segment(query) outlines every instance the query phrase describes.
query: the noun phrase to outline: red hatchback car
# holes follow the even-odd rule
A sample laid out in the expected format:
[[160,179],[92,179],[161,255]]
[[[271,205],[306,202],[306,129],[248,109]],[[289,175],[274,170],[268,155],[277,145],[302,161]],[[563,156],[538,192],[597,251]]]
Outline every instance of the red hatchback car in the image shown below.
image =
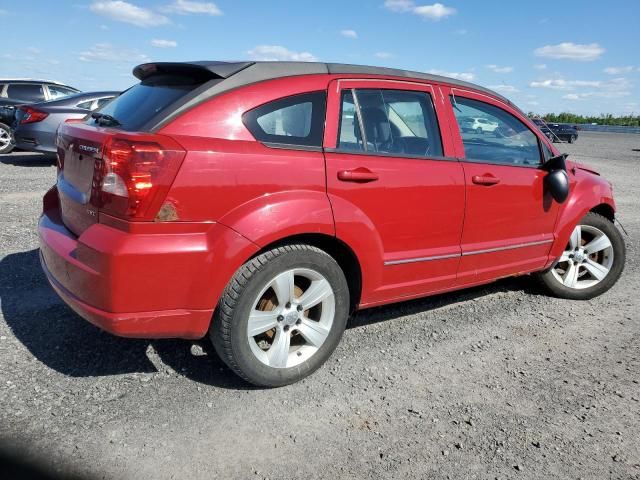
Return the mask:
[[[63,124],[58,133],[58,182],[45,196],[39,227],[42,266],[53,288],[81,316],[101,328],[120,336],[201,338],[208,333],[220,357],[241,377],[260,386],[277,386],[295,382],[319,368],[337,346],[351,311],[491,282],[502,277],[534,273],[550,293],[564,298],[589,299],[606,291],[619,279],[625,263],[625,244],[614,222],[615,207],[611,185],[591,169],[566,160],[533,123],[507,99],[482,87],[444,77],[390,69],[337,64],[286,62],[144,63],[133,70],[139,82],[86,121]],[[459,128],[459,118],[482,118],[498,126],[492,136]]]

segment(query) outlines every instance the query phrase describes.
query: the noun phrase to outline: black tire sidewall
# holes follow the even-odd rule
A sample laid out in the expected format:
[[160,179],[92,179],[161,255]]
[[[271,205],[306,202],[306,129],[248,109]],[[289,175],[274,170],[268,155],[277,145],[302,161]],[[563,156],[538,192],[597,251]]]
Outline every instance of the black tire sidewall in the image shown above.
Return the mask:
[[586,300],[598,296],[607,291],[615,284],[622,274],[626,260],[626,248],[623,237],[613,222],[598,214],[590,212],[577,224],[596,227],[606,234],[612,244],[614,255],[613,265],[604,280],[591,287],[583,289],[573,289],[565,286],[558,281],[553,274],[552,269],[547,270],[541,274],[540,279],[550,292],[558,297],[576,300]]
[[[245,378],[255,385],[271,387],[293,383],[311,374],[325,362],[336,348],[345,329],[349,311],[349,291],[343,272],[333,258],[323,252],[312,250],[293,250],[275,257],[268,261],[264,267],[254,273],[241,294],[233,312],[230,337],[233,359]],[[320,349],[308,360],[294,367],[288,368],[272,368],[259,361],[251,350],[247,336],[248,318],[257,296],[267,283],[280,273],[293,268],[308,268],[321,274],[330,284],[334,292],[335,304],[335,315],[330,333]]]

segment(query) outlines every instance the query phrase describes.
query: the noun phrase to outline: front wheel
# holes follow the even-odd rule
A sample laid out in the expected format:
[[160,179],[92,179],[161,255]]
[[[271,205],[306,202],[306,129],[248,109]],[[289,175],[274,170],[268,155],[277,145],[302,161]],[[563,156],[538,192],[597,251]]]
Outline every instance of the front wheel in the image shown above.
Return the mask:
[[591,299],[609,290],[617,281],[620,277],[624,268],[626,253],[624,241],[619,231],[611,221],[600,215],[590,211],[579,223],[574,229],[565,250],[559,259],[549,270],[539,273],[538,277],[542,284],[551,294],[563,298],[579,300]]
[[240,268],[227,287],[219,302],[210,331],[211,340],[218,354],[231,369],[245,380],[257,386],[276,387],[293,383],[313,373],[328,359],[339,342],[346,325],[349,309],[349,292],[345,277],[337,262],[325,252],[312,246],[301,244],[278,247],[251,259]]

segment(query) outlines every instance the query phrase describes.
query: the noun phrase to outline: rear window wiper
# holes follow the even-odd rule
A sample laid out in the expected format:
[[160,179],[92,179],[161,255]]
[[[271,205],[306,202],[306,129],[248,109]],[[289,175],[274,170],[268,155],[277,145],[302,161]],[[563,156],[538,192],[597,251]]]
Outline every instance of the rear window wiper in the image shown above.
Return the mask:
[[115,118],[109,115],[98,112],[94,112],[90,115],[95,120],[98,125],[105,126],[122,126],[121,122]]

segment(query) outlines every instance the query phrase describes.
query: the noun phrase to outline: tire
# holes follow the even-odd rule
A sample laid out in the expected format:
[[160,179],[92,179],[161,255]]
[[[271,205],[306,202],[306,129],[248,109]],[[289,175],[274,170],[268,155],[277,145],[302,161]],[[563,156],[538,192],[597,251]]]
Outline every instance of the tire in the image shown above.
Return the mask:
[[[575,228],[565,251],[555,264],[549,269],[536,275],[547,292],[557,297],[576,300],[587,300],[600,295],[609,290],[617,281],[623,272],[626,256],[626,249],[623,237],[613,222],[602,216],[590,211],[579,223]],[[590,244],[593,245],[591,255],[588,249]],[[579,245],[577,252],[574,245]],[[605,240],[599,235],[605,235]],[[594,244],[595,239],[600,243]]]
[[0,154],[7,154],[11,152],[14,148],[15,144],[14,143],[13,136],[10,128],[4,123],[0,123]]
[[[237,374],[248,382],[260,387],[279,387],[299,381],[317,370],[330,356],[338,344],[345,328],[349,313],[349,290],[344,274],[335,260],[325,252],[315,247],[303,244],[292,244],[273,249],[246,262],[236,273],[226,288],[217,306],[209,333],[213,345],[220,358]],[[254,332],[266,331],[250,336],[250,326]],[[322,296],[320,303],[312,303]],[[305,305],[305,294],[309,302]]]
[[573,135],[569,137],[568,142],[568,143],[573,144],[575,141],[575,135],[574,137]]

